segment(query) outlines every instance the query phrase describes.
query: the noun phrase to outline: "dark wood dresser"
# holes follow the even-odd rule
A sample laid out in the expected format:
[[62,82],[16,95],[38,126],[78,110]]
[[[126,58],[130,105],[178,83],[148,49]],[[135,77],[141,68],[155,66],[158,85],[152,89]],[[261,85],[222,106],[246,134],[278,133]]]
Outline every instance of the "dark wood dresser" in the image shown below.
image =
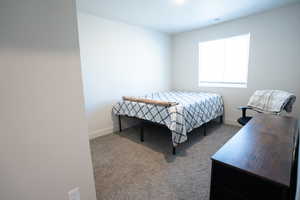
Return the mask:
[[298,145],[298,123],[296,119],[291,117],[283,117],[270,115],[258,114],[222,147],[211,157],[212,161],[211,186],[210,189],[210,200],[287,200],[291,200],[295,198],[297,175]]

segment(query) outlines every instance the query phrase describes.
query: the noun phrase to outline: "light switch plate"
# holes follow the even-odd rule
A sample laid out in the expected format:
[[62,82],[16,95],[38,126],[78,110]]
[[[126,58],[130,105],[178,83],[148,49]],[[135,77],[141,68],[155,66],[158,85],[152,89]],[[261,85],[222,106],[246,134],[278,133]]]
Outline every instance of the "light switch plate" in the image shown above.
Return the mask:
[[75,188],[71,190],[68,192],[69,198],[69,200],[80,200],[80,192],[78,187],[76,188]]

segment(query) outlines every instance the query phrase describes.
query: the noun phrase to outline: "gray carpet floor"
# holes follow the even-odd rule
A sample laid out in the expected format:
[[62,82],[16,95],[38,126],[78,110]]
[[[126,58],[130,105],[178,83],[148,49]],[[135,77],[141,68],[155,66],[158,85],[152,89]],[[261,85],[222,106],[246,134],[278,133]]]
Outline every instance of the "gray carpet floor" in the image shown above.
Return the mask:
[[234,126],[222,125],[213,122],[208,125],[207,132],[207,136],[203,136],[203,132],[202,128],[196,129],[189,134],[189,140],[177,148],[177,155],[172,155],[171,150],[171,135],[167,129],[159,127],[151,126],[145,128],[145,142],[141,143],[139,139],[139,129],[135,128],[127,129],[120,133],[116,133],[102,137],[97,138],[91,141],[91,145],[92,159],[94,168],[97,196],[98,200],[175,200],[209,200],[209,194],[211,163],[210,157],[240,129]]

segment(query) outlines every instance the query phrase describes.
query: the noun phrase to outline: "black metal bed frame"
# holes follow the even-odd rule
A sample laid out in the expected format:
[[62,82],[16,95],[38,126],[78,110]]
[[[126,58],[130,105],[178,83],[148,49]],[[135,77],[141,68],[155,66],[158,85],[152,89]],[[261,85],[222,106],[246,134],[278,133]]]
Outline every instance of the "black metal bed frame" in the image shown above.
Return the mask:
[[[144,142],[144,125],[147,124],[151,124],[167,128],[169,128],[165,125],[161,124],[147,120],[138,118],[125,115],[122,115],[122,116],[129,118],[135,119],[140,121],[142,122],[140,126],[141,127],[140,132],[140,141],[143,142]],[[119,131],[120,132],[122,132],[121,115],[120,115],[118,115]],[[203,131],[205,137],[206,135],[206,131],[207,123],[211,122],[210,121],[206,123],[199,127],[203,127]],[[172,143],[172,151],[173,155],[176,155],[176,148]],[[216,118],[219,118],[220,123],[223,123],[223,115],[220,116]],[[170,129],[170,131],[172,135],[172,131]],[[187,134],[191,132],[191,131],[187,133]],[[192,132],[194,130],[193,128]]]

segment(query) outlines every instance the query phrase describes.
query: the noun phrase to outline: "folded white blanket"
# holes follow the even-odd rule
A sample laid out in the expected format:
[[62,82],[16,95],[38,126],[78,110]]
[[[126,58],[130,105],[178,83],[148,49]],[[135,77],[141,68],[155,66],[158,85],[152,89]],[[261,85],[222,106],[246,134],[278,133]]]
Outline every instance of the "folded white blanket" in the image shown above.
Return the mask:
[[296,96],[293,94],[288,92],[277,90],[257,90],[251,97],[248,103],[248,106],[260,112],[273,113],[277,114],[285,110],[288,112],[292,112],[292,106],[296,99]]

